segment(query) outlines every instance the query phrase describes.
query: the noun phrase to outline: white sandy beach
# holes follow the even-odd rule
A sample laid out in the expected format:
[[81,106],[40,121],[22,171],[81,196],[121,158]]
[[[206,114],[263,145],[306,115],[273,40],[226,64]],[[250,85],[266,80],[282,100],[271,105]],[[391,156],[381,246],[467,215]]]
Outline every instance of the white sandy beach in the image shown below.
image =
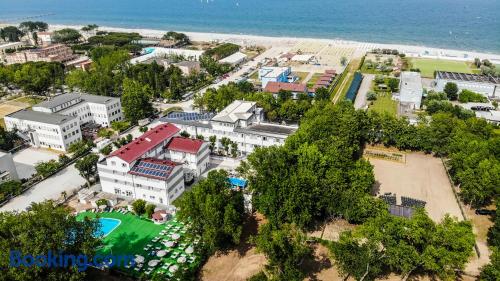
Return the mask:
[[[445,49],[422,46],[415,46],[395,44],[387,44],[360,42],[346,40],[307,38],[285,37],[274,37],[250,35],[214,33],[186,32],[180,31],[188,35],[192,41],[204,41],[209,42],[213,41],[230,42],[247,46],[256,45],[260,45],[268,47],[291,47],[302,41],[309,41],[328,44],[338,46],[352,47],[356,48],[358,55],[367,51],[378,48],[383,49],[396,49],[410,57],[436,58],[454,60],[471,61],[475,58],[488,59],[496,64],[500,64],[500,54],[494,54],[469,51]],[[122,28],[103,26],[98,28],[101,30],[120,32],[136,32],[146,37],[160,38],[167,32],[164,30],[130,28]],[[77,25],[63,25],[51,24],[49,30],[56,30],[68,27],[78,29],[83,26]]]

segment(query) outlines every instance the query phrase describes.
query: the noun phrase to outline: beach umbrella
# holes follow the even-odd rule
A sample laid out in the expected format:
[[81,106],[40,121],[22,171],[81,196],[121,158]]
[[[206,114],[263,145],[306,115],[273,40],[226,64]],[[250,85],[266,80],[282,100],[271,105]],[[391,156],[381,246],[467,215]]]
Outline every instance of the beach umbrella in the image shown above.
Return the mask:
[[180,235],[176,233],[175,233],[171,235],[171,238],[175,240],[179,239],[180,237]]
[[184,251],[188,254],[192,254],[194,252],[194,248],[191,246],[190,246]]
[[167,241],[165,244],[166,247],[170,247],[169,248],[174,246],[174,242],[172,241]]
[[140,263],[144,262],[144,257],[139,255],[137,255],[135,259],[136,262],[139,263]]
[[99,209],[103,210],[108,206],[105,205],[99,205]]
[[155,266],[159,263],[159,260],[152,260],[148,262],[148,266],[154,267]]
[[161,250],[157,252],[157,256],[160,257],[162,257],[166,255],[166,251],[165,250]]
[[169,269],[170,272],[173,273],[177,271],[178,270],[178,266],[176,265],[172,265]]
[[186,261],[186,257],[181,256],[181,258],[180,256],[177,260],[178,263],[185,263]]

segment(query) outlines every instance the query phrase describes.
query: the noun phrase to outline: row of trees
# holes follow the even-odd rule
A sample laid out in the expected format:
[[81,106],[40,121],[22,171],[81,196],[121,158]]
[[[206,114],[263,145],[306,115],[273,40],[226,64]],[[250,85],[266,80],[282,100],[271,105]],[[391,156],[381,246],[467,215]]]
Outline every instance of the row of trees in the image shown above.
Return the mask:
[[[245,81],[238,83],[230,83],[222,86],[217,89],[208,89],[203,95],[195,96],[193,106],[199,109],[210,112],[218,112],[237,99],[257,102],[258,106],[263,108],[267,119],[271,121],[286,121],[297,122],[311,107],[313,98],[305,94],[299,95],[298,100],[292,100],[292,93],[285,91],[278,93],[276,98],[270,93],[255,92],[251,83]],[[325,100],[329,99],[329,91],[320,87],[317,91],[316,100]]]

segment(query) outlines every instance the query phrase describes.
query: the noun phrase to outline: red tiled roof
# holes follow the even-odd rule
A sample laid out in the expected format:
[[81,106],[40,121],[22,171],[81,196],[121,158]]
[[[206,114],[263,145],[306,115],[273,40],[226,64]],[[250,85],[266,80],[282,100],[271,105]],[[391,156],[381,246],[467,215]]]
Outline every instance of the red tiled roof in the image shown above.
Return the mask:
[[165,218],[163,217],[167,215],[167,212],[164,210],[161,210],[157,211],[152,214],[152,218],[155,220],[162,220]]
[[123,146],[119,149],[112,153],[111,156],[116,156],[129,163],[133,162],[139,158],[144,154],[165,140],[172,137],[181,130],[173,124],[168,123],[159,125],[145,133],[128,144]]
[[317,81],[327,81],[329,82],[333,79],[330,77],[325,77],[321,76]]
[[166,146],[165,148],[169,150],[184,152],[188,153],[195,154],[199,151],[204,142],[203,140],[186,138],[182,137],[175,137],[170,140],[170,141]]
[[325,70],[325,72],[323,73],[328,74],[332,74],[336,75],[336,70]]
[[290,83],[278,82],[274,82],[270,81],[272,82],[268,82],[264,90],[266,92],[273,93],[277,93],[281,90],[289,91],[294,92],[307,92],[307,88],[306,85],[302,84]]
[[328,86],[331,84],[329,81],[318,81],[317,80],[316,85],[325,86],[325,85]]

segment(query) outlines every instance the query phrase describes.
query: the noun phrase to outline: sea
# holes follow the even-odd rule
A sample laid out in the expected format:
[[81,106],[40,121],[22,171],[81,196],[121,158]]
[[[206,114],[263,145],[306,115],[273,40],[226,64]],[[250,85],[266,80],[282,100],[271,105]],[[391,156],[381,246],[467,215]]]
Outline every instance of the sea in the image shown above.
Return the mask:
[[0,23],[30,20],[38,20],[56,24],[96,24],[103,26],[201,32],[227,33],[286,37],[297,37],[339,39],[367,42],[404,44],[494,53],[500,53],[500,0],[0,0]]

